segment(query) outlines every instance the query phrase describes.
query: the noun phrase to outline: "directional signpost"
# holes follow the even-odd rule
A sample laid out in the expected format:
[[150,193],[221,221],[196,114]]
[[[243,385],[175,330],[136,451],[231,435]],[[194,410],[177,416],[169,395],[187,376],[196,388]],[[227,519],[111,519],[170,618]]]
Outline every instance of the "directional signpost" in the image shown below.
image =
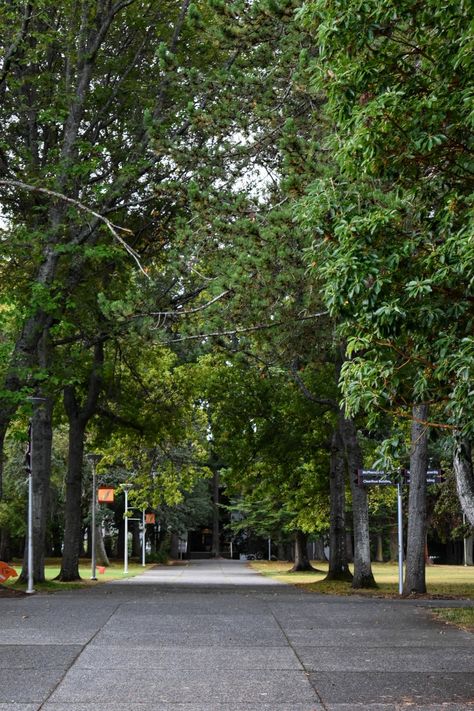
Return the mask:
[[[389,473],[379,470],[365,469],[360,469],[356,471],[357,477],[358,486],[387,485],[397,486],[397,506],[398,548],[399,595],[403,593],[403,520],[402,497],[402,483],[410,484],[409,470],[403,469],[398,472],[393,472]],[[443,480],[441,470],[435,469],[427,470],[426,477],[426,481],[428,485],[441,483]]]

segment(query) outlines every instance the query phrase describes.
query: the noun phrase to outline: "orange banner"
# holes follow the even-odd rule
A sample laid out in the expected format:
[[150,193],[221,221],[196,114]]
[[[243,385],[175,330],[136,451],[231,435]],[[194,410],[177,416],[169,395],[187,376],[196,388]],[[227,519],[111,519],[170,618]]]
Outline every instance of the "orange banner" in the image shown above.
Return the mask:
[[98,503],[112,503],[114,500],[114,488],[104,487],[98,487]]
[[148,524],[155,524],[155,518],[156,518],[154,513],[147,513],[149,514],[145,514],[145,523]]
[[0,561],[0,582],[3,582],[7,580],[12,577],[18,577],[18,573],[10,566],[6,563]]

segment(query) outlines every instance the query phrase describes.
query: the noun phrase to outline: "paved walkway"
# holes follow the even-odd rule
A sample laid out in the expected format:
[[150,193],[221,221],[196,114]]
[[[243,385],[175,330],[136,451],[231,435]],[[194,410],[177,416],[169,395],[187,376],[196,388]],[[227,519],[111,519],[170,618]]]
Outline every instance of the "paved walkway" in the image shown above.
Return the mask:
[[286,585],[272,584],[237,561],[193,561],[189,567],[159,568],[134,579],[80,591],[0,600],[0,711],[224,711],[393,711],[398,708],[413,711],[459,711],[474,708],[474,635],[432,621],[427,603],[315,596]]

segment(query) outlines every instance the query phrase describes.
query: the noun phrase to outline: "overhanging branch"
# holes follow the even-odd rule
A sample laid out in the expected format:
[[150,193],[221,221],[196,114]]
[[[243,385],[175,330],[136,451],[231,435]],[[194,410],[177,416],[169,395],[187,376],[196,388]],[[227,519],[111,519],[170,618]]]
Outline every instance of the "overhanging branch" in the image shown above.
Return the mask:
[[139,254],[120,236],[119,231],[130,235],[134,233],[126,228],[116,225],[103,215],[88,207],[79,201],[63,194],[49,189],[29,184],[16,180],[2,178],[0,181],[0,186],[14,187],[31,192],[41,193],[75,206],[79,210],[93,216],[104,224],[111,233],[115,240],[119,242],[128,254],[133,258],[142,274],[149,278],[145,270],[141,264]]
[[[271,323],[259,324],[251,327],[241,328],[230,330],[204,333],[181,337],[163,342],[165,345],[190,340],[195,340],[215,337],[230,336],[234,336],[239,334],[274,328],[286,325],[287,322],[283,321],[276,321]],[[303,317],[294,320],[299,322],[318,318],[329,314],[328,310]]]

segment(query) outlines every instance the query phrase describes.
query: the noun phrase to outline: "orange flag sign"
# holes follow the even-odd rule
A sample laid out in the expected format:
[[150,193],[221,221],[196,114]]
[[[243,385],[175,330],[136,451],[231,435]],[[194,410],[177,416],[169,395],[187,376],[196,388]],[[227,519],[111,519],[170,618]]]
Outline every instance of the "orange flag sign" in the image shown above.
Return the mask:
[[98,488],[98,503],[112,503],[114,500],[114,489],[112,488],[102,486]]
[[18,577],[18,573],[11,567],[7,563],[0,561],[0,583],[5,581],[12,577]]

